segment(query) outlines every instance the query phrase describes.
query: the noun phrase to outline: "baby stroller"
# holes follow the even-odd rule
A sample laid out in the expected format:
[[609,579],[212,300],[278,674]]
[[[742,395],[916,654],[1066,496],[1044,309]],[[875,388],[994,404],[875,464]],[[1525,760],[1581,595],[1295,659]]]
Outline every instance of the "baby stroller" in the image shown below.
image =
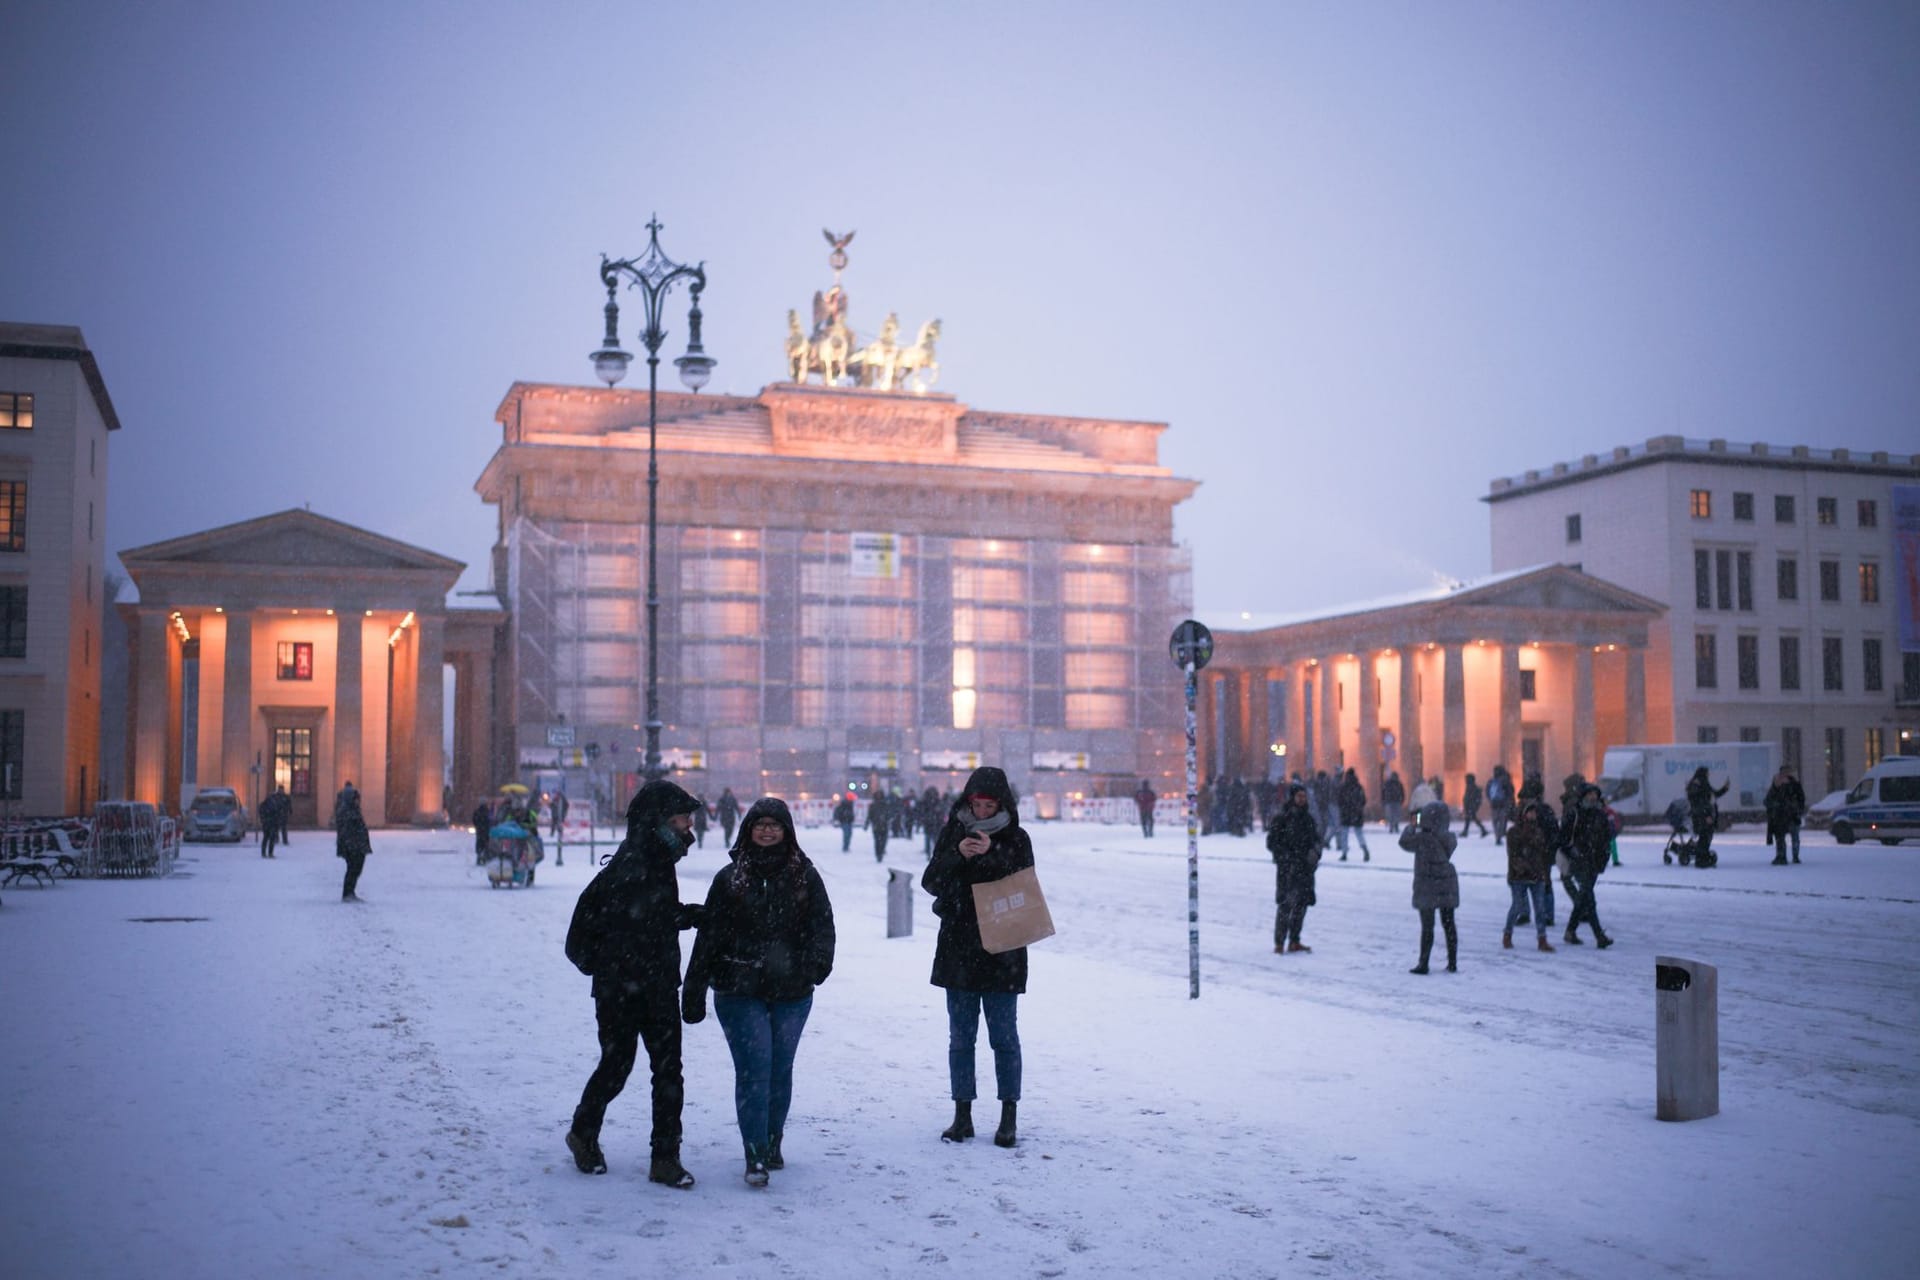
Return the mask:
[[511,821],[504,820],[489,830],[488,857],[491,864],[488,871],[489,887],[531,887],[534,882],[536,864],[543,859],[544,854],[538,835]]
[[1711,851],[1700,852],[1700,843],[1691,831],[1689,809],[1684,799],[1675,799],[1666,809],[1663,814],[1671,829],[1669,838],[1663,850],[1663,863],[1670,864],[1677,860],[1681,866],[1699,865],[1704,870],[1717,864],[1717,855]]

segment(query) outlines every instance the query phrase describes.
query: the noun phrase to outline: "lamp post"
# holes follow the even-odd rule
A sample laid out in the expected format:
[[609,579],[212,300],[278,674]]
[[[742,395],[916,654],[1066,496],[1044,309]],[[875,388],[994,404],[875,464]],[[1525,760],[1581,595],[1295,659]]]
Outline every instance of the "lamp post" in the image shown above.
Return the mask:
[[689,343],[687,353],[674,361],[684,384],[696,393],[706,384],[716,362],[702,350],[700,296],[706,285],[704,266],[675,263],[664,254],[658,243],[659,222],[656,215],[648,224],[650,239],[646,253],[635,259],[610,260],[603,254],[599,273],[607,292],[604,344],[591,355],[596,375],[611,388],[623,379],[633,356],[619,346],[617,291],[622,279],[642,293],[647,320],[639,339],[647,351],[649,428],[647,487],[647,671],[644,776],[649,782],[662,776],[658,695],[657,490],[657,355],[667,333],[661,326],[662,302],[675,283],[690,281]]

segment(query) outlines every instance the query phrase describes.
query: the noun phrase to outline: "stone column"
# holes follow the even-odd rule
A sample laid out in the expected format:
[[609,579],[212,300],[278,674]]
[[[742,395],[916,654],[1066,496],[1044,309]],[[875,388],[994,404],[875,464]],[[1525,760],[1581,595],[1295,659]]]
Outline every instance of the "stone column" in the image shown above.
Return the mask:
[[1325,769],[1331,774],[1340,758],[1339,709],[1338,683],[1333,660],[1330,656],[1322,656],[1319,661],[1318,711],[1320,723],[1317,746],[1317,769]]
[[252,804],[249,768],[253,762],[251,732],[253,710],[252,647],[252,619],[249,613],[236,611],[226,614],[221,727],[221,781]]
[[1443,762],[1450,805],[1457,803],[1463,792],[1464,776],[1467,766],[1466,709],[1464,685],[1464,647],[1459,643],[1445,645],[1443,652]]
[[165,611],[157,607],[139,611],[135,639],[135,669],[132,796],[135,800],[164,805],[169,691],[169,620]]
[[1246,775],[1251,783],[1265,778],[1270,768],[1272,737],[1269,731],[1271,717],[1269,710],[1269,673],[1264,667],[1247,672],[1248,691],[1249,757]]
[[1519,759],[1522,721],[1522,700],[1520,660],[1521,646],[1516,642],[1505,642],[1502,647],[1499,686],[1499,761],[1517,776],[1521,769]]
[[342,608],[337,616],[333,753],[333,778],[336,790],[348,780],[353,780],[364,795],[368,794],[368,782],[363,765],[364,687],[363,629],[365,620],[360,610]]
[[1379,702],[1375,669],[1375,656],[1370,650],[1362,649],[1358,655],[1358,682],[1359,686],[1357,758],[1355,767],[1372,803],[1378,804],[1381,782],[1379,740]]
[[444,747],[443,732],[443,693],[444,617],[421,614],[416,620],[415,779],[414,826],[430,826],[443,824]]
[[1573,718],[1572,744],[1573,768],[1593,780],[1597,775],[1595,752],[1595,703],[1593,653],[1589,644],[1575,645],[1574,662]]
[[1636,744],[1644,742],[1646,737],[1646,686],[1645,647],[1633,644],[1626,649],[1625,697],[1626,705],[1626,736],[1628,742]]
[[1410,645],[1399,649],[1400,666],[1398,699],[1399,713],[1399,754],[1404,781],[1409,792],[1424,777],[1421,741],[1417,677],[1417,646]]

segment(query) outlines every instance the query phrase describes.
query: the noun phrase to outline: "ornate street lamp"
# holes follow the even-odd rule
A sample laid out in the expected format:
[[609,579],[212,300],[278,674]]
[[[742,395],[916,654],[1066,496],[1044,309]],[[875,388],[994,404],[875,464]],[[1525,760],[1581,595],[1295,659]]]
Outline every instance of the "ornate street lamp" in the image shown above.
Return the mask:
[[659,222],[656,215],[648,224],[650,240],[646,254],[636,259],[610,260],[603,254],[599,273],[607,291],[604,340],[601,348],[591,354],[596,375],[611,388],[623,379],[633,356],[620,347],[617,331],[619,311],[616,296],[621,279],[642,292],[647,320],[639,339],[646,349],[649,375],[649,439],[647,485],[647,672],[644,777],[651,782],[666,773],[661,762],[658,692],[657,495],[657,355],[667,333],[661,326],[662,303],[673,285],[683,280],[690,281],[689,346],[686,354],[673,360],[686,387],[695,393],[707,384],[716,361],[704,353],[701,340],[700,296],[706,285],[704,262],[692,266],[675,263],[663,253],[658,243]]

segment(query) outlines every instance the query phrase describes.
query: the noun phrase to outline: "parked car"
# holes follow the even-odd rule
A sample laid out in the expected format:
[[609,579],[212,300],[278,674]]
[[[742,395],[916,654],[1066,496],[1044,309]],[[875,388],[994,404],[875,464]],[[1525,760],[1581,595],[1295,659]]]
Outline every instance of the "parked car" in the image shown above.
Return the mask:
[[1848,792],[1843,789],[1830,792],[1809,806],[1803,818],[1803,826],[1809,830],[1826,830],[1830,828],[1834,815],[1846,802]]
[[1835,841],[1846,846],[1862,838],[1878,839],[1884,845],[1898,845],[1902,839],[1920,836],[1920,757],[1895,756],[1886,758],[1871,769],[1848,791],[1845,802],[1832,818],[1831,831]]
[[198,792],[189,806],[183,820],[181,838],[186,841],[224,841],[238,843],[246,838],[247,828],[246,814],[235,791],[230,788],[206,788]]

